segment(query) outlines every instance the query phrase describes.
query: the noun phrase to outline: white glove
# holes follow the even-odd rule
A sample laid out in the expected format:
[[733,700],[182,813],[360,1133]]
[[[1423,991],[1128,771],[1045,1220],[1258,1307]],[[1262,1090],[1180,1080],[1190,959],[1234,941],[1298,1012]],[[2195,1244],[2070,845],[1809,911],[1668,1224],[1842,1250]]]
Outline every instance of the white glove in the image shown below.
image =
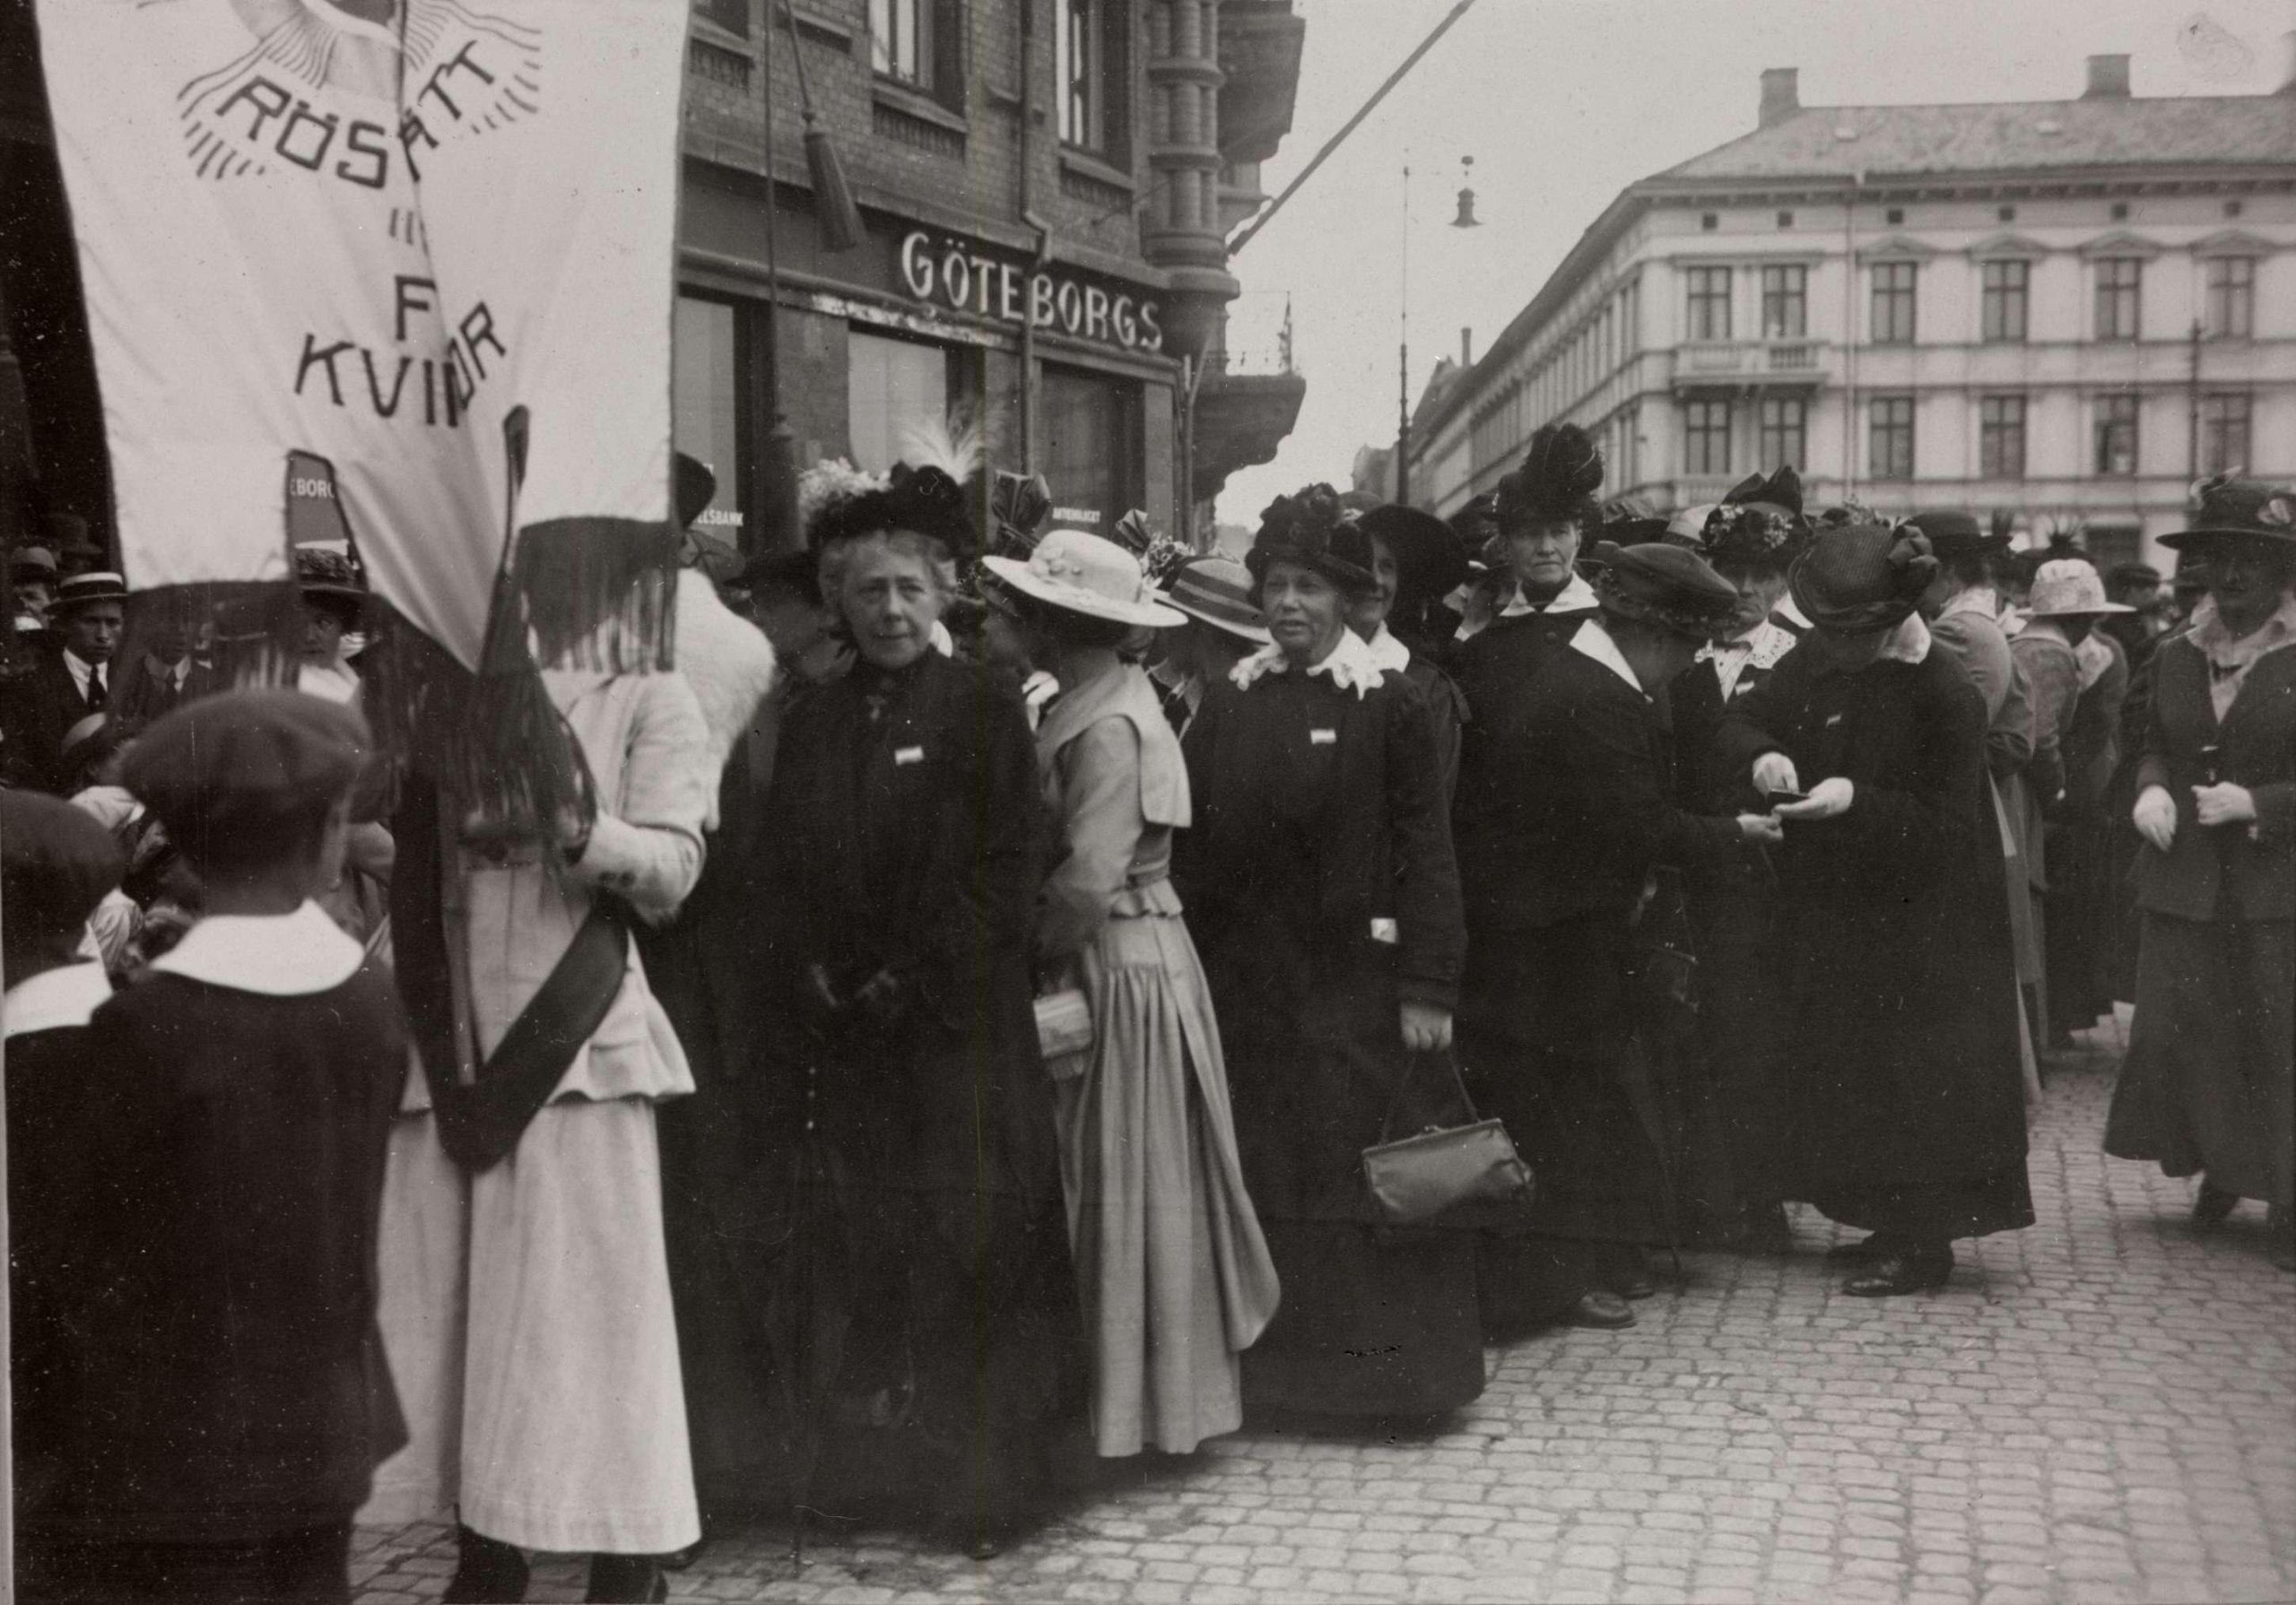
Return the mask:
[[1735,818],[1743,839],[1757,843],[1778,844],[1783,841],[1783,831],[1777,817],[1771,814],[1743,813]]
[[2193,787],[2198,822],[2204,826],[2255,821],[2257,816],[2253,794],[2248,789],[2232,782]]
[[1779,819],[1807,821],[1832,818],[1847,812],[1854,801],[1854,784],[1846,777],[1833,776],[1821,781],[1803,802],[1780,804],[1774,811]]
[[1755,790],[1764,794],[1779,791],[1790,792],[1801,790],[1794,762],[1782,751],[1772,750],[1763,754],[1754,761],[1751,774]]
[[2171,846],[2177,828],[2177,811],[2172,796],[2164,786],[2154,785],[2146,787],[2136,800],[2132,811],[2132,822],[2142,837],[2158,851],[2168,852]]

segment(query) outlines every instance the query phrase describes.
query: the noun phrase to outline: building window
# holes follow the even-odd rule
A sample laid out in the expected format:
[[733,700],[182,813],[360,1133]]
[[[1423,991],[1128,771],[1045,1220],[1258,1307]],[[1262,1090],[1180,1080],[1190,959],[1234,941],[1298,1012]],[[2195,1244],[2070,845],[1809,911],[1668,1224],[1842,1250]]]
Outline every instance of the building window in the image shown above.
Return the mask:
[[1914,399],[1910,396],[1879,396],[1869,402],[1869,477],[1875,480],[1909,480],[1914,473]]
[[1981,265],[1981,340],[1991,343],[2018,343],[2027,340],[2031,264],[2023,260],[1987,261]]
[[2209,259],[2206,265],[2205,333],[2212,338],[2246,339],[2252,335],[2256,261],[2250,257],[2230,256]]
[[1049,482],[1057,488],[1053,521],[1108,534],[1126,513],[1142,504],[1144,477],[1141,389],[1140,383],[1046,365],[1041,405],[1047,437],[1043,470]]
[[933,0],[870,0],[871,51],[874,71],[928,91],[934,88]]
[[1685,404],[1685,450],[1686,472],[1692,474],[1727,474],[1731,470],[1731,403],[1726,400],[1693,400]]
[[744,520],[741,499],[743,420],[742,360],[738,311],[733,304],[682,295],[676,300],[674,319],[674,441],[675,447],[712,468],[717,482],[712,502],[697,521],[697,527],[710,529],[739,544]]
[[1799,465],[1804,463],[1806,440],[1806,402],[1799,397],[1764,397],[1759,405],[1759,459],[1754,467],[1766,473],[1777,465]]
[[1869,339],[1875,344],[1912,344],[1916,336],[1916,277],[1918,264],[1907,262],[1876,264],[1872,270],[1872,301]]
[[1764,338],[1798,339],[1806,336],[1806,267],[1799,265],[1763,266],[1761,271],[1761,328]]
[[2137,472],[2139,398],[2133,395],[2103,395],[2097,399],[2095,416],[2095,472],[2100,475],[2126,476]]
[[2105,258],[2096,263],[2094,334],[2099,341],[2133,341],[2140,338],[2140,290],[2143,262],[2136,258]]
[[2021,395],[1995,395],[1979,398],[1979,476],[1989,480],[2020,480],[2024,476],[2026,455],[2026,398]]
[[1056,0],[1056,58],[1058,64],[1060,137],[1065,143],[1122,161],[1129,117],[1126,91],[1128,81],[1127,12],[1124,0]]
[[1726,266],[1695,266],[1688,269],[1688,338],[1692,341],[1720,341],[1731,338],[1730,299],[1732,270]]
[[[749,0],[692,0],[692,13],[732,33],[747,36],[750,25]],[[776,4],[778,0],[769,0],[769,4]]]
[[2199,473],[2204,475],[2244,473],[2248,468],[2250,457],[2252,401],[2248,394],[2210,394],[2202,399]]
[[884,336],[856,328],[848,331],[848,430],[853,464],[870,473],[885,473],[900,457],[909,432],[919,425],[944,420],[952,401],[949,351],[943,346]]

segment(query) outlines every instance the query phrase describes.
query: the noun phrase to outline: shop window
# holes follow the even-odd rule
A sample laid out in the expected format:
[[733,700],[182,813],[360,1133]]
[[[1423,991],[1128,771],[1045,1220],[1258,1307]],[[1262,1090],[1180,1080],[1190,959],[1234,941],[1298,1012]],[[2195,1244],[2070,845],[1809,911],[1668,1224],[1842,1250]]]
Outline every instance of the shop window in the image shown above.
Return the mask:
[[2210,259],[2206,264],[2205,333],[2212,338],[2245,339],[2252,336],[2256,260],[2251,257],[2232,256]]
[[[692,13],[731,33],[745,36],[750,32],[750,0],[691,0]],[[768,0],[769,5],[779,4],[779,0]]]
[[2024,476],[2026,451],[2026,398],[2022,395],[1992,395],[1979,398],[1979,473],[1982,478],[1996,480],[2019,480]]
[[1685,404],[1685,472],[1693,474],[1726,474],[1731,471],[1731,403],[1726,400],[1691,401]]
[[1981,339],[1989,343],[2022,343],[2027,339],[2031,263],[2024,260],[1996,260],[1981,264]]
[[848,429],[852,463],[869,473],[885,473],[899,459],[912,429],[946,420],[952,401],[950,352],[942,346],[877,334],[856,328],[848,331]]
[[1688,303],[1688,338],[1692,341],[1723,341],[1731,338],[1730,295],[1732,270],[1726,266],[1696,266],[1687,269]]
[[1761,269],[1762,334],[1767,339],[1799,339],[1806,336],[1806,294],[1807,267],[1800,265],[1768,265]]
[[1055,0],[1059,127],[1062,142],[1121,166],[1128,165],[1130,10],[1126,0]]
[[2237,474],[2246,471],[2250,461],[2252,397],[2243,393],[2207,395],[2202,399],[2200,472],[2203,475],[2222,473]]
[[2143,261],[2138,258],[2105,258],[2095,264],[2094,337],[2100,341],[2135,341],[2140,337],[2140,294]]
[[1144,502],[1144,455],[1141,387],[1139,383],[1047,365],[1043,370],[1039,410],[1046,438],[1042,470],[1051,486],[1056,510],[1053,521],[1108,535],[1123,515]]
[[2132,394],[2100,396],[2096,403],[2094,429],[2094,465],[2097,474],[2109,476],[2130,476],[2137,473],[2139,398]]
[[1918,264],[1909,262],[1877,263],[1872,270],[1872,299],[1869,339],[1877,345],[1914,343],[1916,336],[1916,288]]
[[1802,397],[1764,397],[1760,404],[1760,455],[1754,468],[1765,473],[1779,465],[1801,465],[1805,461],[1806,439],[1806,403]]
[[695,525],[739,543],[744,522],[742,496],[742,368],[738,309],[733,304],[683,295],[678,298],[674,319],[673,422],[674,447],[709,465],[717,479],[716,495]]
[[869,0],[870,48],[874,72],[930,96],[952,108],[962,108],[965,84],[961,51],[965,31],[962,0]]
[[1910,480],[1914,473],[1914,399],[1910,396],[1875,396],[1869,403],[1869,477],[1877,481]]

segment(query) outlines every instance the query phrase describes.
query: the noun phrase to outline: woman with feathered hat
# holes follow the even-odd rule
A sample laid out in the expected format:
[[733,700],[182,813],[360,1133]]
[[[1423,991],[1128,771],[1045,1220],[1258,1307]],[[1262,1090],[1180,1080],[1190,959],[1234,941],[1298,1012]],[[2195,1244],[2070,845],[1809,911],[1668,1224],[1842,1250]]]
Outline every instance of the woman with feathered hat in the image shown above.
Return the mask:
[[2143,924],[2132,1042],[2113,1100],[2104,1148],[2118,1157],[2154,1161],[2170,1176],[2200,1176],[2192,1213],[2196,1230],[2213,1229],[2247,1197],[2266,1202],[2268,1253],[2282,1270],[2296,1270],[2296,493],[2285,486],[2220,478],[2202,484],[2190,528],[2164,539],[2184,557],[2205,555],[2210,594],[2195,611],[2191,629],[2160,646],[2132,820],[2145,843],[2137,871]]
[[978,543],[962,487],[974,464],[935,460],[807,495],[823,598],[855,646],[852,669],[787,709],[758,840],[761,979],[786,1026],[760,1043],[756,1120],[768,1211],[782,1211],[789,1280],[773,1340],[796,1416],[799,1505],[816,1453],[823,1478],[920,1496],[946,1535],[976,1557],[994,1554],[1028,1519],[1045,1479],[1049,1442],[1080,1404],[1084,1363],[1063,1202],[1052,1099],[1032,1007],[1029,925],[1043,864],[1034,747],[1018,695],[987,669],[935,650],[935,628]]
[[1326,485],[1315,485],[1268,507],[1247,560],[1273,640],[1209,691],[1184,741],[1196,814],[1175,867],[1216,1004],[1246,1178],[1283,1286],[1276,1320],[1244,1360],[1247,1402],[1327,1416],[1430,1415],[1462,1407],[1483,1388],[1471,1236],[1439,1228],[1399,1238],[1380,1228],[1362,1178],[1361,1150],[1456,1111],[1457,1095],[1446,1062],[1464,940],[1457,878],[1429,709],[1402,676],[1382,670],[1345,621],[1349,605],[1376,588],[1370,539]]
[[1985,704],[1955,658],[1936,647],[1916,610],[1938,566],[1918,532],[1871,524],[1823,528],[1789,569],[1789,590],[1814,629],[1760,687],[1730,704],[1718,737],[1718,757],[1764,795],[1807,793],[1774,809],[1786,828],[1778,859],[1787,992],[1783,1082],[1790,1126],[1785,1193],[1871,1235],[1839,1252],[1860,1267],[1843,1291],[1883,1297],[1945,1285],[1955,1240],[2031,1224],[2002,860],[1985,776]]

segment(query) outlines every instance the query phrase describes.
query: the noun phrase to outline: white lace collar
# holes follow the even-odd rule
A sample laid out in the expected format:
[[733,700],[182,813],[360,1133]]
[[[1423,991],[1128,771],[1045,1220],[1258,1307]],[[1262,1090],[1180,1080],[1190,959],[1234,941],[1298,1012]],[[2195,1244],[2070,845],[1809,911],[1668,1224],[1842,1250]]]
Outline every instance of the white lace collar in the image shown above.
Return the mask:
[[62,966],[36,975],[7,990],[0,1003],[0,1019],[4,1019],[4,1036],[11,1038],[33,1032],[86,1026],[95,1010],[111,996],[110,984],[101,963],[80,963]]
[[1552,600],[1543,605],[1526,601],[1518,587],[1502,612],[1501,617],[1513,617],[1534,612],[1567,613],[1593,611],[1598,607],[1598,601],[1589,583],[1582,577],[1574,572],[1568,583]]
[[2194,609],[2189,638],[2210,663],[2226,671],[2240,668],[2268,653],[2296,643],[2296,598],[2285,598],[2262,627],[2236,641],[2223,624],[2213,596],[2205,598]]
[[1572,649],[1611,670],[1639,696],[1648,700],[1648,694],[1613,638],[1597,620],[1589,620],[1579,627],[1569,644]]
[[364,950],[315,903],[308,900],[286,915],[209,915],[195,924],[176,947],[150,967],[213,985],[267,996],[298,996],[329,991],[350,978],[363,962]]
[[1410,649],[1390,632],[1383,621],[1378,630],[1365,644],[1373,664],[1384,672],[1403,673],[1407,668],[1411,660]]
[[[1337,688],[1353,690],[1360,699],[1381,684],[1385,675],[1373,659],[1370,646],[1350,629],[1342,628],[1338,643],[1324,659],[1307,669],[1308,675],[1328,674]],[[1279,646],[1273,645],[1257,650],[1238,663],[1229,678],[1239,689],[1248,690],[1263,674],[1288,672],[1290,664]]]

